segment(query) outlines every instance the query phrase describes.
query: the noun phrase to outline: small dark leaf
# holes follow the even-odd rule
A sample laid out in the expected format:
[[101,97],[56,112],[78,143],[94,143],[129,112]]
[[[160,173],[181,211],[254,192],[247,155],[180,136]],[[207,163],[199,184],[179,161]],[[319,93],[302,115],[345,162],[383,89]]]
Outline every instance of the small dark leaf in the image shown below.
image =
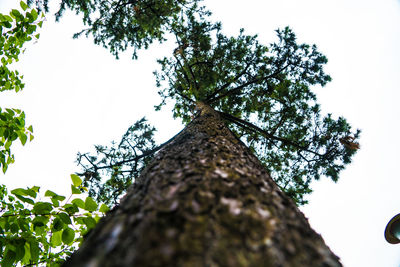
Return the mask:
[[58,217],[56,217],[53,221],[51,229],[52,232],[57,232],[63,229],[64,224],[62,220]]

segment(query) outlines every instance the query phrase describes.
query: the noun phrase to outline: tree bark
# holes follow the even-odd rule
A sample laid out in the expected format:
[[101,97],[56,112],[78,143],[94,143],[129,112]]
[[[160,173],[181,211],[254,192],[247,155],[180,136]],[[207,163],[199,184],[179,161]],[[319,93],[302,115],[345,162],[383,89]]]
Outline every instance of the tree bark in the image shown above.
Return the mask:
[[199,114],[174,140],[157,154],[121,201],[119,207],[108,213],[89,234],[78,251],[74,253],[64,266],[209,266],[280,266],[284,267],[341,266],[338,257],[333,254],[320,236],[312,230],[307,220],[291,199],[284,195],[255,156],[251,152],[224,124],[217,113],[207,106],[201,103]]

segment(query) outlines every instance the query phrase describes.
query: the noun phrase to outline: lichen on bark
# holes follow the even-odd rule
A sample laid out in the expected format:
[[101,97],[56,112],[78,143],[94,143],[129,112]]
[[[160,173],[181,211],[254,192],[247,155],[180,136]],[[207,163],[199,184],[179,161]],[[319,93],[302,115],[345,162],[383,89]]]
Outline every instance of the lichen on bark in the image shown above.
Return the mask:
[[311,229],[307,220],[290,198],[284,195],[258,160],[244,144],[230,132],[216,112],[206,105],[198,104],[198,114],[174,140],[160,151],[149,164],[122,200],[118,208],[108,213],[86,239],[79,250],[68,260],[65,266],[283,266],[341,266],[339,260],[328,248],[321,237]]

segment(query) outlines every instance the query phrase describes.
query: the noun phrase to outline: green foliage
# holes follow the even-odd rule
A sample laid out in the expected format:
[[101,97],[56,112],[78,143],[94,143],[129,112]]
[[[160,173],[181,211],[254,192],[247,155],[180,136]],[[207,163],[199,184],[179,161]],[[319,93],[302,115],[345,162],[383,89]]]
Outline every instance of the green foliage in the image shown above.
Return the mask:
[[[39,38],[39,34],[35,34],[36,29],[42,26],[42,21],[39,17],[38,12],[34,9],[29,9],[26,3],[21,0],[20,5],[22,12],[16,9],[12,9],[8,15],[0,13],[0,59],[1,63],[0,68],[0,92],[8,90],[13,90],[17,93],[25,87],[22,81],[22,75],[16,70],[12,70],[10,67],[11,64],[18,61],[24,45],[26,42]],[[14,156],[11,151],[11,144],[18,138],[24,146],[29,136],[29,140],[33,139],[33,131],[32,126],[25,126],[25,116],[24,112],[18,109],[0,109],[0,165],[4,174],[10,164],[14,162]]]
[[22,145],[25,145],[29,135],[29,140],[33,140],[33,131],[32,126],[26,127],[25,124],[25,113],[18,109],[4,109],[4,110],[0,108],[0,165],[2,169],[3,173],[5,173],[8,167],[8,165],[14,162],[14,156],[11,152],[11,146],[13,142],[17,139],[19,139]]
[[[73,36],[76,38],[83,34],[87,36],[92,35],[94,39],[95,44],[102,45],[107,48],[117,57],[120,51],[125,51],[129,46],[134,47],[133,58],[137,58],[137,49],[146,48],[154,41],[165,41],[164,35],[169,32],[168,28],[171,21],[175,19],[183,9],[190,9],[200,11],[197,5],[198,0],[160,0],[156,1],[152,0],[113,0],[109,1],[101,0],[62,0],[60,6],[59,11],[55,14],[58,21],[67,8],[83,15],[83,23],[88,27]],[[43,0],[42,2],[47,5],[48,0]],[[37,3],[41,1],[36,0]]]
[[[1,207],[0,216],[0,254],[1,266],[14,266],[18,264],[23,265],[58,266],[78,247],[82,240],[82,236],[89,232],[108,208],[104,203],[98,210],[98,205],[90,196],[83,199],[77,198],[70,201],[72,195],[65,201],[66,197],[49,190],[45,192],[43,201],[39,195],[39,187],[34,187],[25,189],[19,188],[12,190],[10,195],[4,186],[0,186],[0,203]],[[71,174],[72,186],[79,192],[87,190],[82,184],[77,182],[78,176]]]
[[39,34],[35,34],[36,29],[42,26],[42,21],[36,9],[28,9],[27,5],[21,0],[20,5],[23,10],[22,13],[16,9],[12,9],[9,14],[10,15],[0,13],[0,30],[1,34],[0,41],[0,54],[1,58],[0,75],[0,91],[10,90],[14,90],[17,92],[23,89],[24,85],[22,81],[22,75],[20,75],[18,71],[9,69],[9,65],[19,60],[19,57],[22,52],[22,48],[26,42],[39,38]]

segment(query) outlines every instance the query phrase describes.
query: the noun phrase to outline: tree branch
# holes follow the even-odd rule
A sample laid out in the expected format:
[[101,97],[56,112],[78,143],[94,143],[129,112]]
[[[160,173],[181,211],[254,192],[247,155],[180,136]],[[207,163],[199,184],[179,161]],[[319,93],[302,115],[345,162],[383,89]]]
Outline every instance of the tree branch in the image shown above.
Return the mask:
[[234,77],[233,80],[226,83],[214,92],[214,93],[207,97],[205,103],[209,104],[209,103],[213,102],[212,99],[217,95],[224,90],[231,84],[236,81],[242,76],[246,73],[251,64],[251,62],[249,62],[246,66],[243,71]]
[[[184,61],[184,63],[187,67],[191,76],[192,76],[194,85],[197,92],[198,90],[199,92],[199,87],[197,83],[196,78],[194,74],[190,64],[188,64],[187,60],[184,54],[184,44],[181,43],[178,37],[175,32],[175,36],[178,44],[178,49],[181,48],[183,48],[180,54],[182,57]],[[182,64],[180,62],[176,56],[175,54],[174,56],[179,63],[179,64],[184,71],[184,68]]]
[[[189,86],[190,88],[191,86],[191,82],[189,78],[184,70],[183,66],[177,57],[175,55],[175,60],[176,58],[177,62],[182,69],[183,75],[185,79]],[[194,103],[196,101],[194,101],[188,97],[184,95],[177,91],[176,92],[177,94],[190,102]],[[177,70],[175,67],[175,72],[177,72]]]
[[290,64],[287,64],[286,66],[280,69],[279,69],[270,75],[263,77],[251,80],[237,87],[227,91],[227,92],[221,95],[217,96],[213,98],[208,101],[208,104],[212,103],[225,97],[230,95],[235,94],[245,87],[252,84],[260,82],[265,81],[271,78],[276,78],[276,76],[289,67]]
[[[180,134],[183,130],[170,139],[162,144],[152,149],[148,150],[137,156],[133,158],[121,161],[114,164],[107,165],[103,166],[97,166],[90,161],[88,161],[92,164],[96,171],[102,169],[111,168],[115,166],[119,166],[125,163],[136,161],[137,161],[140,159],[150,155],[156,152],[162,148],[170,143],[176,136]],[[85,154],[86,159],[88,159]],[[80,175],[82,174],[77,174]]]
[[322,157],[324,155],[322,155],[317,152],[310,150],[306,147],[300,145],[284,138],[279,137],[269,133],[255,125],[251,123],[241,119],[235,117],[229,114],[223,112],[217,111],[220,115],[222,117],[238,125],[238,126],[246,128],[254,132],[259,133],[266,137],[267,138],[279,141],[285,144],[290,145],[302,150]]

